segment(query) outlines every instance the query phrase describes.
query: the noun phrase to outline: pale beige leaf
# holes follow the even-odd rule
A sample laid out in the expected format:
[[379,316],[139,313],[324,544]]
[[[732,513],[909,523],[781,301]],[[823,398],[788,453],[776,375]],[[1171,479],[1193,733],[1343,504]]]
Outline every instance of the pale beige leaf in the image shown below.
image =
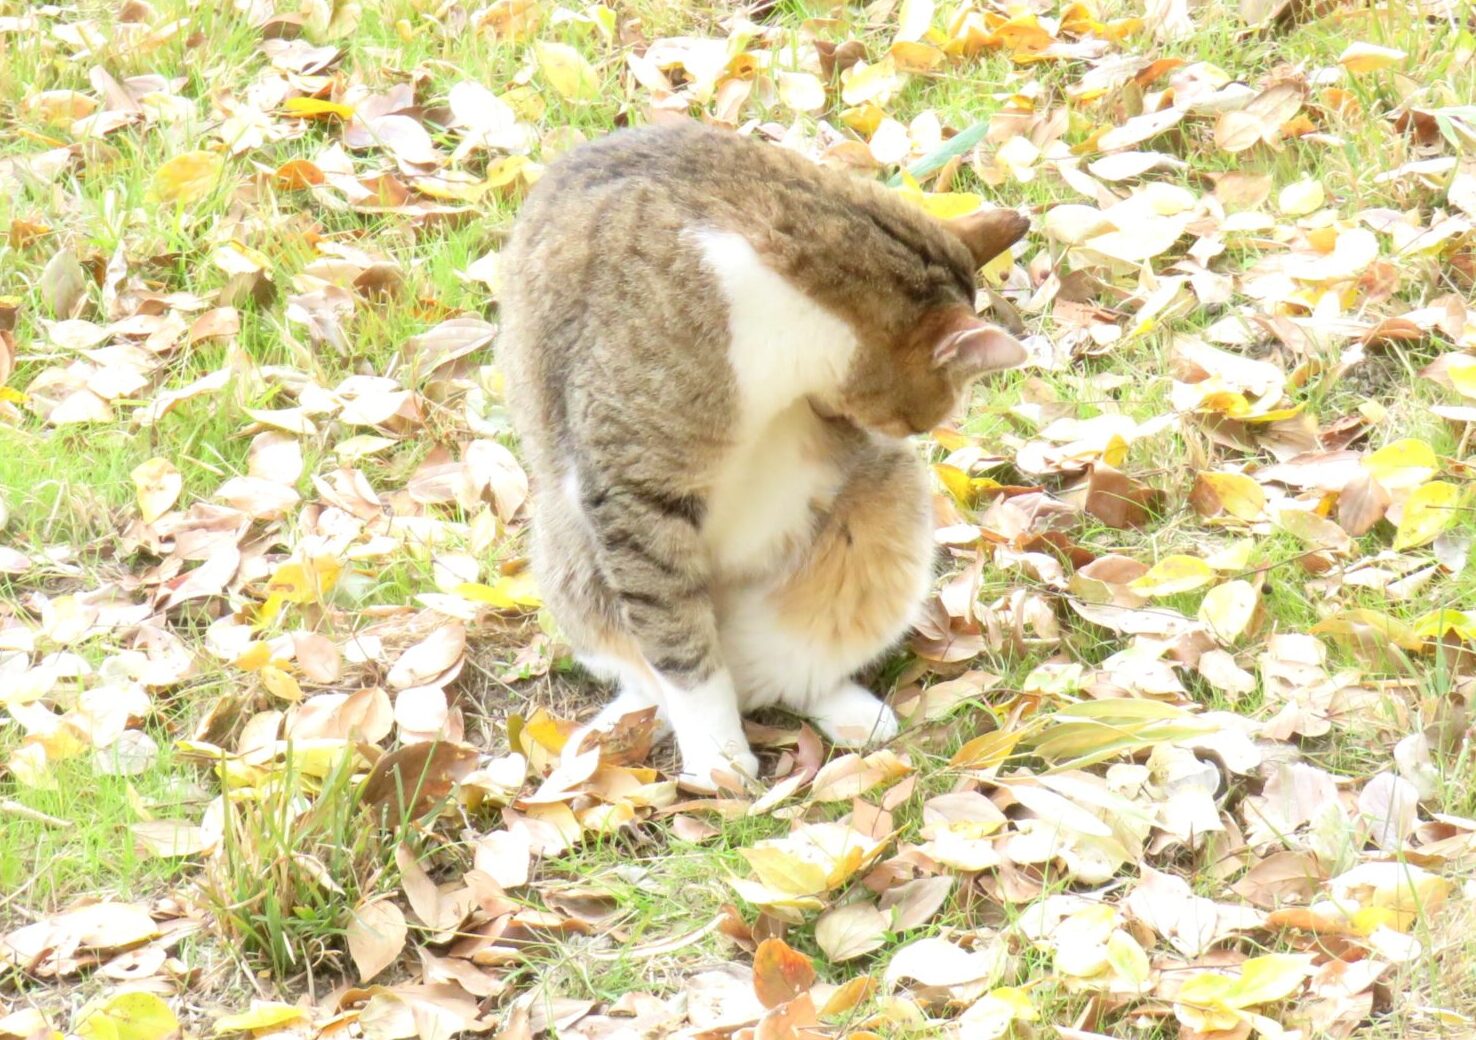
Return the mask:
[[390,687],[397,690],[425,684],[442,676],[461,661],[466,645],[466,630],[460,623],[451,623],[438,628],[423,640],[407,649],[394,664],[386,678]]
[[398,906],[389,898],[380,898],[362,904],[354,910],[346,931],[346,940],[358,974],[359,981],[366,984],[396,960],[404,948],[408,934],[408,926]]
[[1296,217],[1310,214],[1323,206],[1326,200],[1325,190],[1319,181],[1308,178],[1293,183],[1281,189],[1277,196],[1277,209],[1285,215]]
[[160,457],[154,457],[136,466],[130,474],[134,482],[142,519],[146,523],[152,523],[169,510],[177,500],[183,486],[183,479],[178,469],[169,461]]
[[1243,635],[1254,618],[1259,604],[1259,593],[1257,587],[1247,580],[1231,580],[1209,590],[1202,601],[1199,611],[1199,619],[1204,622],[1214,636],[1223,643],[1232,643]]
[[815,927],[815,941],[833,964],[863,956],[881,947],[886,939],[889,917],[868,902],[860,902],[831,910],[821,916]]

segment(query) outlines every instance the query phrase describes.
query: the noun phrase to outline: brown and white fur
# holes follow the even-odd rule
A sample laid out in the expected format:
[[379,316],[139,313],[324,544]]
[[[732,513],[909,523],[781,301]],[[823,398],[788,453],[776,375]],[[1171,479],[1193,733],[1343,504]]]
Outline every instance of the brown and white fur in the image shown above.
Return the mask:
[[851,677],[902,638],[931,582],[932,548],[927,472],[906,439],[946,420],[977,375],[1021,363],[1026,352],[1010,335],[973,314],[974,272],[1022,235],[1028,223],[1013,211],[993,209],[947,225],[875,183],[819,168],[779,148],[696,125],[621,132],[576,149],[551,168],[529,196],[506,252],[500,355],[512,411],[534,482],[532,556],[542,594],[584,666],[620,690],[590,726],[606,728],[627,713],[654,705],[675,736],[687,781],[710,786],[714,768],[757,775],[739,716],[775,703],[809,718],[833,741],[851,745],[890,739],[898,729],[894,713]]

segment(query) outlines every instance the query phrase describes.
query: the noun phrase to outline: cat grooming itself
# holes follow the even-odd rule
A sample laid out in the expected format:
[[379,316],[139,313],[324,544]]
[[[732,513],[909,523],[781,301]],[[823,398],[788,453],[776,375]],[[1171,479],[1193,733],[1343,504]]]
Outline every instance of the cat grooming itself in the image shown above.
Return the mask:
[[817,166],[791,151],[695,123],[618,132],[575,149],[551,166],[526,200],[505,253],[499,353],[509,404],[533,481],[532,560],[542,595],[583,666],[618,689],[589,728],[609,728],[625,714],[653,706],[674,734],[687,784],[711,789],[714,769],[756,777],[758,764],[741,728],[744,711],[776,704],[810,719],[833,742],[850,745],[889,740],[898,728],[892,710],[851,677],[903,637],[932,580],[931,506],[926,468],[907,440],[947,420],[978,376],[1021,364],[1027,352],[1008,332],[975,316],[976,270],[1023,236],[1029,221],[1012,210],[987,210],[945,223],[875,182]]

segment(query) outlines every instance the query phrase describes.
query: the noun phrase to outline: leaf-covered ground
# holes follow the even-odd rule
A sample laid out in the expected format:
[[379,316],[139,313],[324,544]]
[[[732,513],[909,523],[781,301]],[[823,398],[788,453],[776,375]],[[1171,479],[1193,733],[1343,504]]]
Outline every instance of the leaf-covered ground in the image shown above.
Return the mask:
[[[1470,1037],[1476,1030],[1476,808],[1467,707],[1476,674],[1471,424],[1476,422],[1476,25],[1467,2],[953,2],[583,3],[534,0],[115,0],[45,5],[0,2],[0,940],[0,1039],[165,1040],[173,1034],[399,1038],[875,1037]],[[942,575],[915,635],[872,679],[907,721],[892,747],[838,756],[784,715],[753,722],[766,786],[694,801],[666,778],[671,756],[637,723],[601,750],[558,765],[571,722],[600,696],[569,664],[523,565],[526,487],[493,364],[501,244],[524,191],[558,153],[616,126],[691,117],[733,126],[902,190],[944,216],[995,203],[1029,210],[1033,233],[987,272],[980,304],[1027,339],[1034,364],[978,391],[969,414],[919,445],[934,464]]]

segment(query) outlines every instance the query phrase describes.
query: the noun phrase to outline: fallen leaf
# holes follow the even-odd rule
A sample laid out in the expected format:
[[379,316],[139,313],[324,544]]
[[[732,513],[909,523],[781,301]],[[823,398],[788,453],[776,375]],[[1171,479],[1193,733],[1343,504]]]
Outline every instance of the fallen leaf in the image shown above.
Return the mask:
[[1455,485],[1440,481],[1432,481],[1417,488],[1404,503],[1402,515],[1394,539],[1394,549],[1402,551],[1432,543],[1456,518],[1462,491]]
[[399,908],[389,898],[379,898],[359,905],[353,912],[346,930],[346,940],[361,984],[366,984],[397,960],[404,948],[408,934],[408,926]]
[[1158,562],[1144,575],[1128,583],[1129,588],[1143,595],[1160,597],[1175,595],[1196,589],[1215,580],[1216,575],[1212,567],[1201,558],[1182,554],[1174,554],[1166,557]]
[[598,99],[600,91],[600,81],[594,70],[583,56],[574,47],[561,43],[545,41],[535,44],[533,49],[540,71],[557,94],[566,99],[588,101]]
[[166,459],[154,457],[135,467],[131,473],[142,518],[145,523],[152,523],[174,506],[183,487],[183,477],[175,466]]
[[770,938],[760,943],[754,957],[754,990],[765,1007],[774,1008],[786,1003],[807,992],[815,980],[816,976],[809,958],[791,948],[782,939]]
[[85,1040],[168,1040],[181,1032],[179,1020],[166,1002],[154,993],[135,990],[114,993],[90,1004],[78,1013],[74,1033]]
[[1407,57],[1407,52],[1397,49],[1360,41],[1349,44],[1338,58],[1338,62],[1352,74],[1359,75],[1390,68],[1403,63]]
[[815,940],[832,964],[844,962],[877,950],[884,944],[888,931],[889,915],[885,914],[869,903],[855,903],[829,911],[821,916],[815,925]]
[[161,201],[186,206],[198,201],[214,190],[221,180],[225,164],[225,158],[219,153],[203,151],[193,151],[176,156],[159,167],[154,176],[154,192]]

